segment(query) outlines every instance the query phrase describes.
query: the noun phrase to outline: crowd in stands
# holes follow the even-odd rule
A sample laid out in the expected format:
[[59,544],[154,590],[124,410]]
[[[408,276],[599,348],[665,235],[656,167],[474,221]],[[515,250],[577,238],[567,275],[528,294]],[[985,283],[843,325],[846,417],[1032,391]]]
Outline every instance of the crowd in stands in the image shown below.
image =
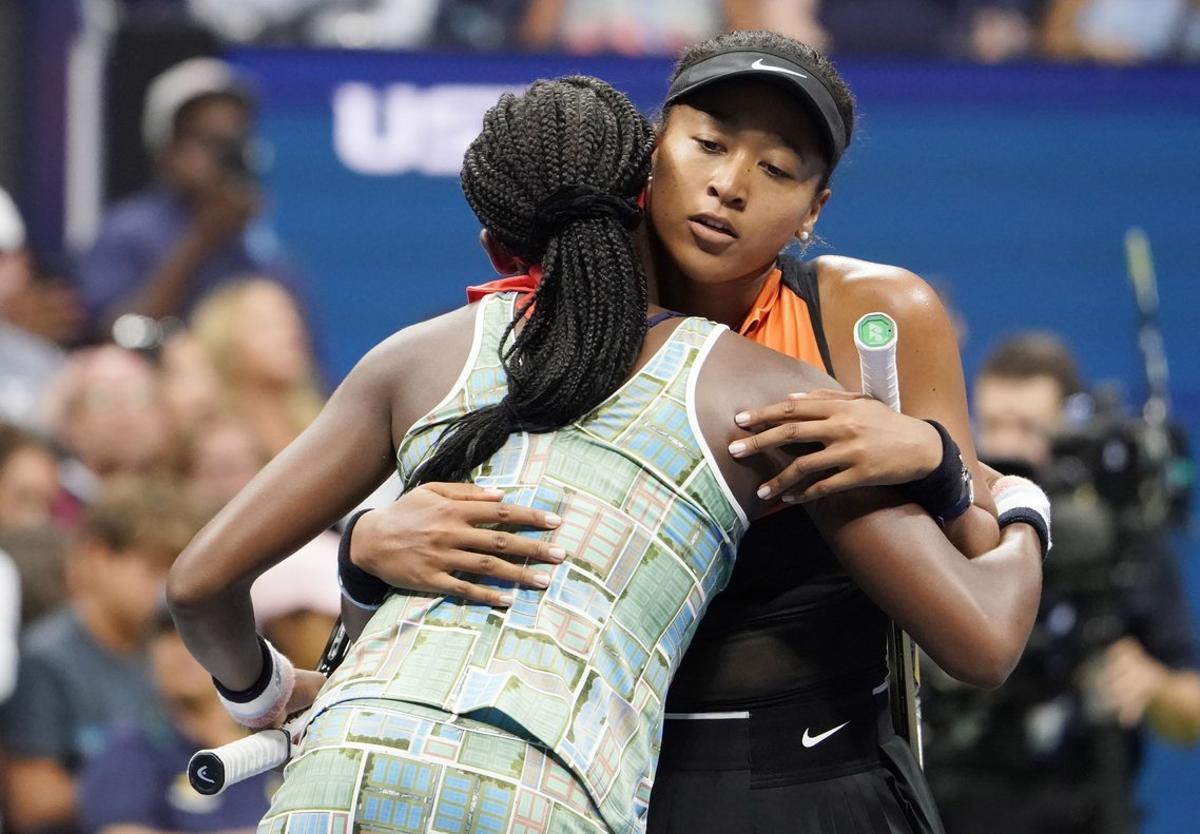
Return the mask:
[[[183,773],[193,750],[234,740],[241,732],[219,704],[210,679],[185,649],[164,609],[164,581],[170,565],[203,524],[313,419],[324,401],[298,280],[277,247],[264,247],[254,225],[262,196],[229,158],[244,151],[252,130],[253,101],[228,65],[196,58],[168,71],[151,86],[147,99],[144,140],[157,165],[154,184],[108,209],[95,242],[73,265],[45,264],[28,248],[21,213],[0,190],[0,604],[0,829],[6,832],[173,832],[250,830],[265,811],[273,777],[259,777],[214,798],[194,793]],[[258,580],[252,591],[262,630],[301,667],[314,668],[337,613],[336,535],[327,532]]]
[[674,54],[684,45],[729,28],[764,28],[790,35],[834,54],[936,56],[991,62],[1020,59],[1080,60],[1127,64],[1147,61],[1200,59],[1200,5],[1194,0],[649,0],[341,0],[317,3],[310,0],[243,0],[237,4],[213,0],[186,0],[185,11],[229,40],[264,43],[302,43],[332,47],[409,49],[560,50],[584,54],[612,52],[634,55]]

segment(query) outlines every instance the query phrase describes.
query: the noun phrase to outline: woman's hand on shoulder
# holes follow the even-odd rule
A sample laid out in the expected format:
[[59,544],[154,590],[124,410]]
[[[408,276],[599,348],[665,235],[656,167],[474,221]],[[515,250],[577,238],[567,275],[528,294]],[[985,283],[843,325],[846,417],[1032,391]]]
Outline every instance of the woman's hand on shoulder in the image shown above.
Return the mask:
[[[881,310],[896,320],[898,332],[897,361],[903,414],[938,421],[951,433],[974,477],[976,502],[994,515],[994,507],[974,449],[969,420],[966,389],[954,323],[934,289],[919,276],[903,268],[846,258],[819,258],[818,273],[823,321],[836,376],[841,384],[852,391],[861,389],[860,366],[853,335],[854,325],[863,315]],[[927,440],[930,453],[937,454],[937,440],[931,436]]]
[[898,485],[922,478],[937,468],[941,458],[941,440],[936,430],[926,421],[891,411],[886,405],[861,393],[822,389],[789,395],[786,401],[737,414],[737,425],[755,433],[730,445],[731,455],[740,458],[794,444],[822,444],[822,449],[797,456],[777,475],[763,484],[764,498],[779,497],[786,503],[807,501],[858,487]]
[[510,591],[465,580],[456,574],[469,574],[537,588],[547,575],[530,569],[528,562],[559,564],[565,557],[563,550],[544,540],[511,532],[513,528],[552,530],[562,522],[556,514],[502,502],[503,492],[462,483],[427,483],[409,491],[392,504],[364,513],[352,530],[349,555],[354,564],[392,586],[413,591],[442,594],[489,605],[506,606],[512,603]]

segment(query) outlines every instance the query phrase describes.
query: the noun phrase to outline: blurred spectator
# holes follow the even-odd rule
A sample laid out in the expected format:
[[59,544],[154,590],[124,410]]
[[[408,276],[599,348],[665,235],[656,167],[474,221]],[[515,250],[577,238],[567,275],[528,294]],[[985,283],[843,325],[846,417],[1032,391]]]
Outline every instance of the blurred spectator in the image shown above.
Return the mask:
[[251,591],[256,620],[262,633],[299,668],[315,669],[340,610],[341,597],[336,566],[339,537],[331,532],[325,532],[280,563],[271,568],[256,580]]
[[746,3],[735,0],[662,0],[650,3],[633,0],[530,0],[521,28],[520,38],[523,45],[535,49],[559,48],[578,54],[614,52],[630,55],[675,54],[690,44],[719,33],[724,27],[728,7],[741,7]]
[[217,372],[206,350],[191,334],[181,330],[167,339],[159,355],[159,375],[163,406],[174,438],[188,438],[218,413],[220,401],[220,385]]
[[1029,0],[969,0],[967,7],[965,55],[984,63],[998,63],[1010,59],[1027,57],[1034,52],[1037,40],[1035,18],[1039,11],[1040,2]]
[[4,550],[0,547],[0,707],[4,704],[12,693],[16,684],[18,657],[18,638],[20,625],[21,599],[20,579],[16,567]]
[[16,566],[21,581],[20,622],[25,626],[56,609],[67,600],[65,566],[68,549],[68,538],[56,526],[48,525],[0,531],[0,550],[7,552]]
[[823,51],[829,50],[831,46],[829,35],[819,19],[821,8],[829,3],[820,0],[746,0],[736,3],[726,3],[726,29],[762,29],[777,32],[805,43]]
[[15,426],[0,423],[0,531],[17,528],[34,527],[48,523],[51,518],[51,508],[59,490],[57,458],[48,444],[36,436]]
[[1133,783],[1140,764],[1140,729],[1150,727],[1162,738],[1181,743],[1200,741],[1200,656],[1176,562],[1160,531],[1122,527],[1120,520],[1131,509],[1104,501],[1083,462],[1090,454],[1059,461],[1063,438],[1104,438],[1104,423],[1070,427],[1064,405],[1081,387],[1073,358],[1059,339],[1048,335],[1026,335],[1003,343],[986,360],[973,389],[979,456],[1007,472],[1022,466],[1031,468],[1052,494],[1056,541],[1046,566],[1042,603],[1026,652],[1004,687],[993,692],[970,692],[929,674],[923,687],[927,732],[926,768],[949,834],[997,834],[1017,831],[1032,834],[1093,834],[1098,831],[1136,831]]
[[1195,60],[1200,58],[1200,6],[1193,0],[1049,0],[1043,24],[1042,41],[1046,56],[1061,60],[1095,60],[1108,63],[1125,64],[1157,60]]
[[989,460],[1018,461],[1038,470],[1050,463],[1052,439],[1064,425],[1066,401],[1083,390],[1076,364],[1065,345],[1057,337],[1047,334],[1031,334],[1010,339],[996,348],[985,361],[973,387],[973,408],[977,429],[977,445],[981,457]]
[[147,93],[143,119],[144,141],[157,166],[158,184],[113,206],[102,220],[96,241],[82,260],[79,272],[80,286],[95,328],[102,334],[119,314],[130,311],[156,318],[187,315],[198,300],[229,277],[249,272],[268,274],[294,288],[297,279],[284,264],[277,240],[262,223],[252,223],[261,211],[263,196],[254,171],[252,124],[254,102],[246,82],[226,63],[210,58],[194,58],[169,69],[153,81]]
[[115,730],[104,752],[85,766],[80,776],[80,811],[83,831],[89,834],[166,834],[170,832],[227,832],[252,830],[267,810],[269,794],[279,777],[265,773],[232,785],[218,796],[203,796],[192,789],[185,774],[190,757],[197,749],[215,747],[246,735],[220,704],[208,673],[189,653],[165,611],[156,618],[148,648],[153,681],[168,720],[143,715]]
[[439,7],[430,44],[435,47],[469,49],[484,51],[511,50],[518,42],[517,37],[529,0],[443,0]]
[[25,245],[23,223],[16,207],[7,193],[0,189],[0,318],[32,335],[54,344],[72,345],[80,335],[83,318],[82,308],[66,276],[66,263],[56,263],[44,258],[35,258]]
[[220,289],[198,307],[191,321],[191,332],[208,353],[216,367],[221,387],[223,409],[245,420],[254,433],[261,448],[272,458],[313,421],[324,402],[318,388],[309,335],[294,299],[283,286],[268,280],[255,278]]
[[47,422],[58,440],[86,471],[64,467],[64,486],[84,501],[93,487],[89,481],[119,472],[144,472],[160,465],[167,440],[168,426],[162,406],[158,380],[152,365],[139,354],[113,345],[83,349],[73,354],[55,382],[46,402]]
[[257,473],[267,460],[255,434],[245,422],[233,416],[217,416],[199,426],[190,436],[184,462],[184,473],[190,493],[198,500],[215,509],[221,507],[240,491]]
[[47,336],[64,335],[52,326],[49,333],[36,332],[48,320],[40,314],[57,299],[64,311],[72,309],[71,299],[58,297],[58,290],[49,290],[35,282],[31,255],[25,247],[25,227],[17,208],[7,193],[0,188],[0,419],[28,426],[37,426],[38,410],[47,382],[62,364],[64,353]]
[[171,563],[200,527],[200,517],[173,483],[132,478],[112,479],[87,512],[67,563],[68,606],[31,626],[23,636],[17,689],[2,713],[3,742],[7,763],[3,776],[8,821],[17,832],[71,829],[77,816],[75,775],[84,761],[104,748],[112,722],[152,714],[158,704],[146,673],[143,648],[146,629],[162,603],[165,578]]

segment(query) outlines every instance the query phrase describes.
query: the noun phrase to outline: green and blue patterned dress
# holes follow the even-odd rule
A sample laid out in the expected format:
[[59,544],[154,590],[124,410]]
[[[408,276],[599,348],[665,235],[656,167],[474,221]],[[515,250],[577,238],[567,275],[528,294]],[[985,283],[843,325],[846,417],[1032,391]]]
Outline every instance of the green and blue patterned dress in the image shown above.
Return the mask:
[[[644,367],[584,419],[549,434],[518,433],[472,474],[474,483],[503,489],[506,501],[558,513],[564,521],[554,532],[533,532],[565,548],[565,563],[533,567],[550,575],[546,591],[518,589],[508,610],[433,595],[395,594],[384,603],[317,699],[314,719],[259,834],[346,834],[350,831],[461,832],[642,831],[654,772],[668,683],[708,603],[728,580],[738,543],[749,524],[703,442],[693,406],[698,369],[723,328],[704,319],[685,318]],[[507,384],[499,361],[500,339],[514,312],[514,294],[501,294],[481,301],[471,355],[449,396],[406,434],[398,453],[401,476],[408,476],[428,454],[451,419],[500,400]]]

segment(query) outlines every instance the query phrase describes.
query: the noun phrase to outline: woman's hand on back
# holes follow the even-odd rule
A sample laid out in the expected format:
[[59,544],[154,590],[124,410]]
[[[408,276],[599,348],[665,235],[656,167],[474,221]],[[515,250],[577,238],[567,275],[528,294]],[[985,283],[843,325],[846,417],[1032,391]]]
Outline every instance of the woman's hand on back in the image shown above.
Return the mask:
[[784,502],[803,502],[859,487],[902,485],[926,476],[941,464],[942,444],[939,434],[928,422],[890,410],[885,404],[859,393],[823,389],[790,396],[786,401],[736,415],[738,426],[755,433],[730,445],[730,453],[738,459],[794,444],[820,444],[822,448],[799,455],[777,475],[763,484],[765,498],[781,497]]
[[562,522],[556,514],[502,502],[503,492],[462,483],[426,483],[406,493],[390,505],[370,511],[360,518],[352,530],[350,557],[354,564],[394,587],[414,591],[436,593],[496,606],[512,604],[509,591],[466,581],[455,574],[462,573],[485,576],[530,587],[539,587],[545,576],[530,569],[528,562],[559,564],[565,557],[565,551],[544,540],[509,532],[514,528],[551,531]]

